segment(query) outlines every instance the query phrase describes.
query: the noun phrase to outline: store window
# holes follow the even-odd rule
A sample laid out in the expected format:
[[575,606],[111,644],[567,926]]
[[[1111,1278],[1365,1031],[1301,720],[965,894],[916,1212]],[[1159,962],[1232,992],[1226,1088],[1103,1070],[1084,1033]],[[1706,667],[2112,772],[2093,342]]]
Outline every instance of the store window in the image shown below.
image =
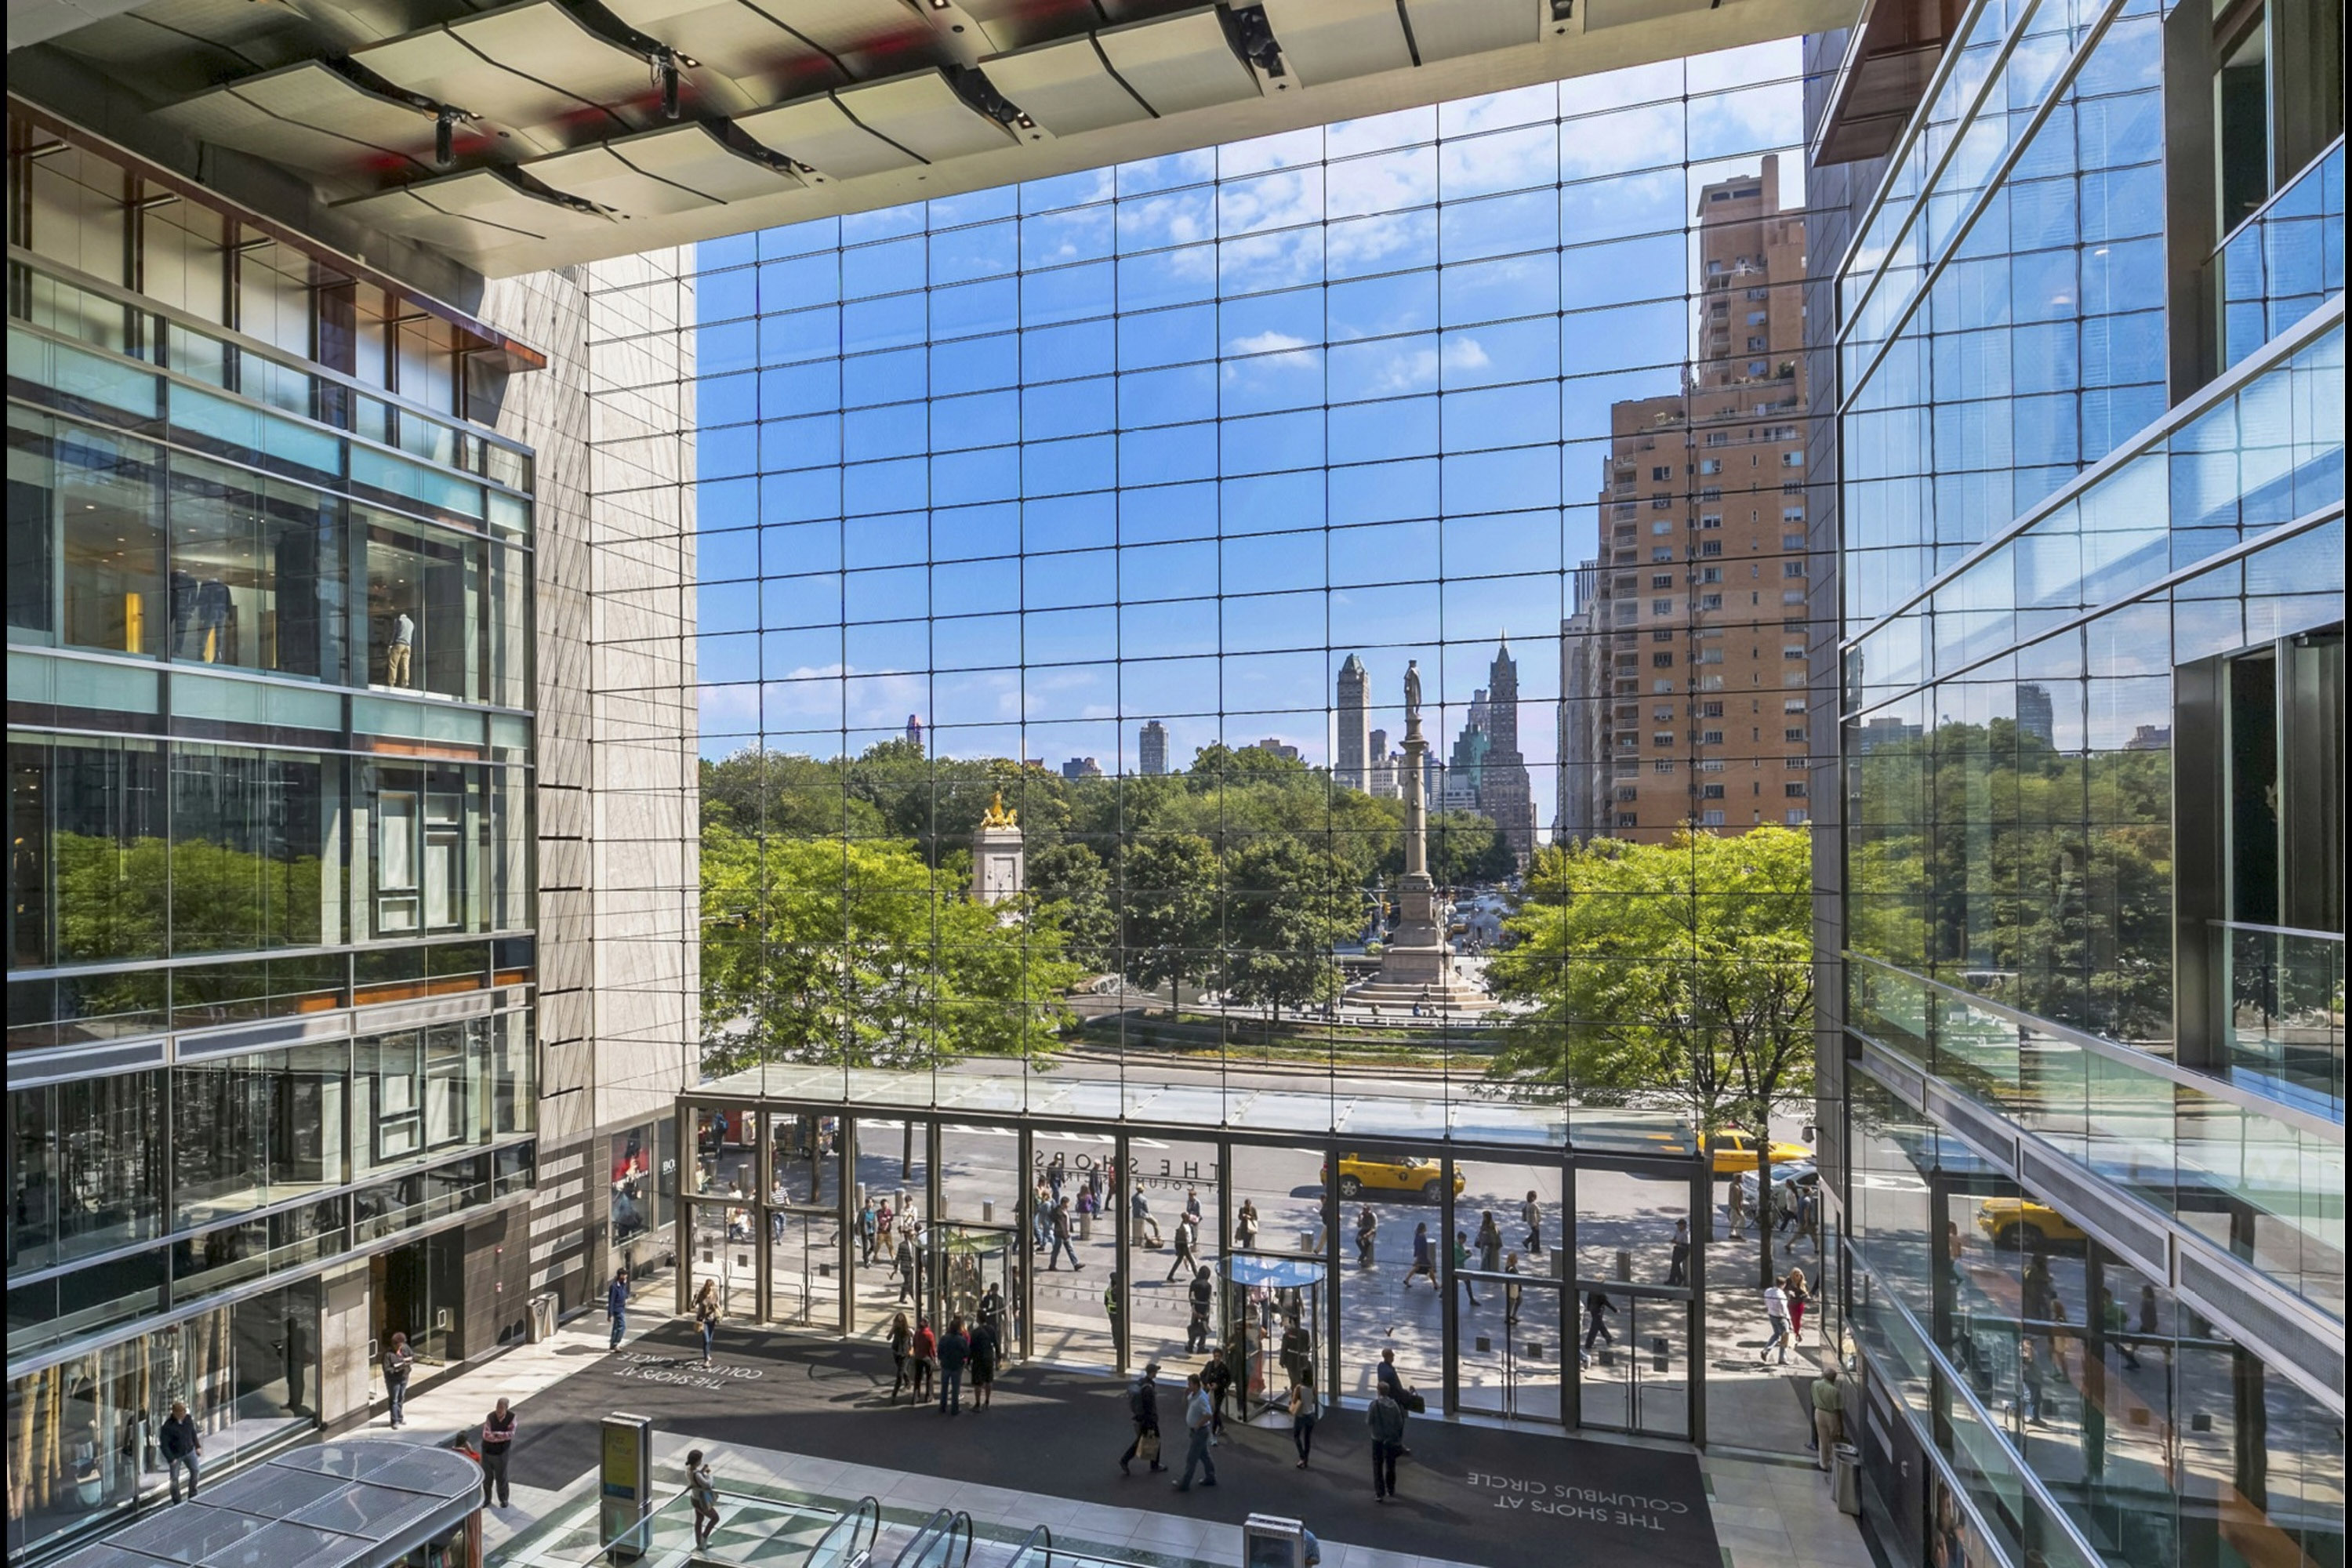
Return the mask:
[[482,827],[487,805],[482,766],[455,763],[385,764],[363,763],[354,828],[362,835],[368,874],[361,931],[366,938],[380,939],[483,929],[479,894],[482,879]]
[[195,1228],[345,1181],[345,1090],[349,1068],[348,1044],[340,1040],[181,1064],[173,1069],[172,1121],[174,1228]]
[[321,493],[198,459],[176,458],[171,474],[171,655],[173,658],[316,678],[336,669],[339,628],[331,607],[340,596],[334,501]]

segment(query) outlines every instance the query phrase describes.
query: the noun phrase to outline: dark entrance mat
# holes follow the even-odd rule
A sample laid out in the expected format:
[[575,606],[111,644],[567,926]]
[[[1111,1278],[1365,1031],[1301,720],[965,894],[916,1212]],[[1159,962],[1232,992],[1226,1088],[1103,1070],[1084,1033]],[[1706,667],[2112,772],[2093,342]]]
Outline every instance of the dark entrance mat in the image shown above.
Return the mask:
[[[1130,1439],[1122,1383],[1108,1375],[1018,1366],[999,1378],[993,1408],[947,1418],[933,1406],[888,1402],[892,1367],[882,1347],[784,1336],[723,1332],[715,1369],[702,1372],[691,1329],[675,1323],[533,1396],[519,1409],[522,1428],[511,1464],[515,1481],[551,1489],[569,1484],[597,1461],[599,1419],[615,1409],[653,1415],[663,1430],[693,1436],[722,1459],[730,1444],[819,1456],[931,1476],[1237,1524],[1254,1510],[1297,1516],[1330,1539],[1501,1568],[1521,1568],[1532,1559],[1605,1568],[1719,1568],[1722,1560],[1696,1456],[1419,1418],[1410,1422],[1397,1503],[1374,1503],[1363,1411],[1352,1406],[1327,1415],[1315,1435],[1313,1468],[1299,1471],[1289,1432],[1229,1425],[1229,1440],[1213,1450],[1220,1485],[1180,1495],[1139,1465],[1123,1478],[1115,1461]],[[1181,1369],[1170,1367],[1161,1377],[1161,1417],[1171,1460],[1181,1462]]]

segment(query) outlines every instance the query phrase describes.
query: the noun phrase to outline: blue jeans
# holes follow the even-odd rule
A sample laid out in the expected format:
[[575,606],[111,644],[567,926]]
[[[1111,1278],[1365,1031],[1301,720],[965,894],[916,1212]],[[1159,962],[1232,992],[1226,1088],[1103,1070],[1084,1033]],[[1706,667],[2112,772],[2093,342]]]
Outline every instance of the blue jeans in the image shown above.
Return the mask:
[[386,1379],[390,1425],[396,1427],[403,1423],[404,1415],[404,1399],[407,1381],[406,1377]]
[[944,1413],[960,1413],[963,1371],[961,1367],[948,1368],[943,1366],[940,1374],[940,1408]]
[[702,1357],[707,1363],[711,1357],[715,1342],[716,1325],[707,1321],[700,1325],[700,1334]]
[[1081,1267],[1073,1245],[1066,1237],[1056,1236],[1054,1239],[1052,1251],[1049,1255],[1048,1268],[1058,1268],[1058,1258],[1066,1252],[1073,1270]]
[[1780,1363],[1786,1364],[1790,1332],[1790,1321],[1786,1318],[1770,1318],[1770,1336],[1759,1357],[1759,1361],[1770,1359],[1775,1350],[1779,1351]]
[[182,1468],[185,1468],[188,1479],[188,1496],[192,1501],[197,1494],[200,1457],[193,1452],[186,1455],[172,1458],[167,1461],[170,1474],[171,1500],[174,1504],[180,1501],[179,1475]]
[[1213,1464],[1210,1455],[1211,1427],[1204,1425],[1189,1430],[1186,1461],[1177,1489],[1190,1489],[1196,1468],[1202,1471],[1205,1482],[1213,1484],[1216,1479]]
[[626,1326],[625,1310],[611,1313],[610,1336],[610,1349],[617,1350],[622,1341]]

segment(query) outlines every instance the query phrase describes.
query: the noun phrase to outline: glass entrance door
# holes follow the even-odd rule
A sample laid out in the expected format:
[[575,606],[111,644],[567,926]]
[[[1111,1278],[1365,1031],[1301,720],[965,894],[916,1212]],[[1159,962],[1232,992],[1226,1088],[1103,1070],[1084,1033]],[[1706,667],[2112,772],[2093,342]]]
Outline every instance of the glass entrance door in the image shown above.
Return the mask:
[[1459,1277],[1480,1300],[1475,1317],[1465,1317],[1458,1331],[1457,1362],[1458,1398],[1462,1409],[1509,1418],[1559,1422],[1561,1418],[1560,1283],[1555,1279],[1521,1273],[1464,1270]]
[[1687,1298],[1617,1284],[1588,1283],[1580,1288],[1583,1320],[1579,1350],[1581,1423],[1585,1426],[1681,1439],[1688,1436],[1689,1383],[1688,1326],[1690,1305]]

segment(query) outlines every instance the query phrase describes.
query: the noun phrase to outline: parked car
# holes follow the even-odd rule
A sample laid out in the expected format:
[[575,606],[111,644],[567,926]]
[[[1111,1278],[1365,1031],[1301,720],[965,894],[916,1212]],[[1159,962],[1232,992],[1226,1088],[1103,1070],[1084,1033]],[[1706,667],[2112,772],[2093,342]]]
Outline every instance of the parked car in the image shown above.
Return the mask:
[[[1711,1155],[1713,1173],[1719,1176],[1755,1170],[1758,1164],[1757,1142],[1752,1134],[1736,1130],[1729,1130],[1700,1137],[1700,1149]],[[1812,1162],[1814,1151],[1805,1144],[1775,1141],[1770,1144],[1770,1159],[1776,1164]]]
[[[1820,1173],[1817,1166],[1809,1159],[1782,1163],[1776,1158],[1771,1171],[1775,1188],[1792,1184],[1801,1186],[1818,1186]],[[1759,1173],[1751,1169],[1738,1174],[1734,1179],[1740,1189],[1742,1200],[1748,1213],[1759,1213]]]
[[2022,1197],[1990,1197],[1980,1203],[1975,1223],[1997,1247],[2011,1250],[2052,1247],[2080,1247],[2087,1238],[2084,1233],[2054,1209]]
[[[1342,1200],[1354,1200],[1367,1194],[1409,1194],[1434,1203],[1441,1195],[1441,1164],[1435,1160],[1415,1157],[1383,1157],[1349,1152],[1339,1155],[1337,1194]],[[1453,1178],[1453,1191],[1458,1195],[1465,1190],[1465,1179],[1458,1167]],[[1323,1173],[1327,1185],[1331,1179],[1328,1163]]]

